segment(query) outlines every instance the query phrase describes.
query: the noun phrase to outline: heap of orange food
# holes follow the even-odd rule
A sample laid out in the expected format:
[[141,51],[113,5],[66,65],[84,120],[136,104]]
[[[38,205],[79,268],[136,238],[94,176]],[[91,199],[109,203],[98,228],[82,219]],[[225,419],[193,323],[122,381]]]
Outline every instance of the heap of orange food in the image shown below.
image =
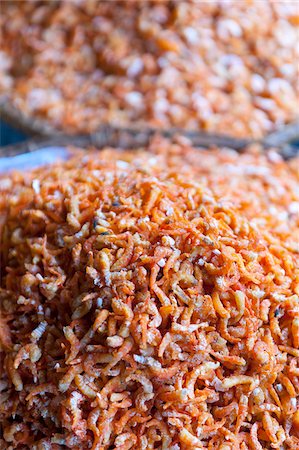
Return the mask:
[[299,367],[298,180],[295,163],[286,163],[273,151],[264,156],[250,151],[240,156],[230,150],[198,151],[180,139],[176,144],[156,139],[147,151],[118,151],[110,149],[90,154],[80,153],[68,162],[26,173],[17,173],[1,178],[1,341],[2,353],[1,404],[2,448],[11,449],[158,449],[169,450],[206,449],[233,450],[278,448],[295,449],[299,447]]
[[105,123],[117,126],[140,125],[166,128],[177,127],[220,133],[228,133],[237,137],[260,137],[298,118],[299,86],[298,57],[299,12],[296,1],[227,0],[199,1],[151,1],[141,0],[103,1],[93,0],[25,1],[7,0],[1,3],[0,28],[0,92],[24,117],[45,120],[47,124],[68,133],[93,132]]

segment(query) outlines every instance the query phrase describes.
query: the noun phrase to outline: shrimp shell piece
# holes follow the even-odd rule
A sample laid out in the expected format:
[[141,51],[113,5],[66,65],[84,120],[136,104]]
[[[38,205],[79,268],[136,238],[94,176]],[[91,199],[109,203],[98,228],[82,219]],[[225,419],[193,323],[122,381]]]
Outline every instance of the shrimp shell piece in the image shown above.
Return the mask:
[[125,379],[126,382],[133,381],[139,382],[143,387],[144,391],[144,392],[149,394],[153,393],[153,385],[151,381],[148,378],[141,374],[135,373],[134,373],[130,375]]
[[235,434],[237,435],[239,432],[243,422],[244,422],[247,416],[248,412],[248,398],[246,395],[242,394],[241,393],[238,409],[238,413],[237,420],[235,428]]
[[115,335],[113,336],[111,336],[107,337],[106,341],[108,346],[113,348],[117,348],[121,346],[122,345],[124,340],[121,336]]
[[112,307],[114,312],[119,315],[124,315],[127,320],[131,322],[134,316],[132,309],[120,299],[116,298],[113,298],[112,301]]
[[74,380],[76,385],[82,394],[83,394],[89,398],[93,399],[97,396],[97,392],[93,389],[85,382],[84,377],[78,374],[76,376],[75,374]]
[[287,376],[283,375],[285,374],[280,373],[278,378],[281,383],[285,388],[290,396],[291,397],[295,398],[297,395],[296,390],[294,386]]
[[214,362],[210,361],[212,362],[206,362],[202,364],[197,368],[192,370],[187,376],[186,379],[186,383],[185,385],[188,392],[188,395],[190,399],[195,398],[195,394],[194,390],[197,379],[203,377],[204,379],[211,374],[220,366],[220,362]]
[[286,352],[291,355],[295,357],[299,357],[299,349],[296,349],[292,347],[284,345],[278,345],[279,350],[283,351],[281,352]]
[[262,421],[263,427],[267,435],[272,443],[277,443],[277,439],[273,426],[273,420],[274,420],[269,413],[269,412],[266,411],[263,415]]
[[108,317],[109,315],[109,311],[104,309],[99,311],[95,320],[92,327],[94,331],[97,331],[98,329],[102,324]]
[[92,299],[87,299],[87,300],[83,302],[80,306],[78,306],[72,314],[71,318],[74,320],[79,319],[85,316],[90,310],[93,304]]
[[169,450],[170,445],[172,440],[167,426],[166,425],[163,421],[159,421],[156,419],[152,419],[151,421],[146,423],[146,427],[154,427],[160,430],[162,442],[161,450]]
[[271,302],[267,299],[266,299],[261,302],[260,311],[260,317],[263,322],[268,322],[269,318],[269,309],[270,311]]
[[245,384],[249,384],[253,385],[255,382],[254,378],[250,376],[244,375],[235,375],[237,376],[232,376],[224,379],[222,382],[222,388],[226,390],[238,385]]
[[234,295],[238,311],[238,313],[236,317],[234,318],[234,322],[238,322],[243,315],[244,315],[245,309],[245,303],[246,299],[245,295],[242,291],[238,290],[234,292]]
[[18,352],[15,358],[14,363],[14,368],[17,369],[23,360],[29,359],[33,363],[37,362],[41,357],[42,353],[39,347],[34,343],[30,344],[28,344],[21,348]]
[[209,353],[217,359],[223,363],[227,363],[233,365],[241,366],[245,366],[246,364],[246,362],[244,358],[238,356],[230,355],[224,355],[218,352],[216,352],[212,350],[210,350]]
[[225,309],[221,301],[218,293],[214,291],[212,294],[212,299],[215,310],[223,319],[229,318],[230,316],[229,312]]
[[98,437],[99,435],[99,430],[97,427],[97,422],[100,416],[102,410],[98,407],[95,407],[89,414],[87,420],[87,424],[89,429],[93,432],[94,436]]
[[171,302],[169,298],[164,292],[157,284],[156,282],[158,273],[160,271],[160,267],[156,264],[152,267],[150,277],[150,287],[151,289],[156,295],[164,307],[165,306],[170,306]]
[[172,341],[172,337],[171,333],[167,332],[164,336],[159,347],[158,354],[159,358],[162,358],[165,351],[168,346]]
[[236,343],[240,341],[240,338],[236,338],[230,335],[227,328],[228,324],[228,317],[224,318],[219,319],[219,331],[222,337],[226,340],[231,343]]
[[106,286],[110,286],[111,284],[111,277],[110,266],[109,251],[106,249],[104,249],[99,252],[99,257],[98,255],[99,261],[99,267],[103,275]]
[[78,406],[83,399],[83,397],[80,392],[75,391],[71,392],[70,397],[68,402],[69,404],[70,410],[73,416],[73,421],[72,428],[74,429],[77,425],[81,417],[81,412]]
[[123,433],[117,436],[114,442],[115,448],[115,450],[128,450],[132,448],[137,442],[137,438],[135,434],[128,432],[127,433]]
[[133,342],[131,338],[127,338],[124,342],[123,344],[118,350],[113,357],[112,361],[107,365],[103,372],[103,373],[107,374],[111,368],[113,368],[117,363],[123,359],[123,357],[129,353],[133,347]]
[[23,384],[22,379],[20,375],[14,366],[14,362],[11,356],[8,356],[6,360],[6,364],[7,372],[12,382],[15,387],[15,390],[20,392],[21,391],[23,390]]
[[57,389],[55,385],[52,383],[43,383],[38,386],[34,387],[27,396],[25,400],[29,402],[29,405],[32,405],[33,401],[33,397],[37,395],[48,393],[56,394],[57,393]]
[[32,342],[36,342],[41,338],[45,331],[48,325],[49,324],[45,321],[44,321],[40,323],[37,328],[34,329],[31,333],[31,338]]
[[66,392],[69,388],[76,375],[76,374],[80,374],[83,370],[81,365],[74,365],[69,368],[65,374],[59,381],[58,385],[60,393],[61,392]]
[[114,392],[121,388],[122,384],[122,380],[120,376],[116,376],[116,377],[110,379],[102,389],[97,395],[97,403],[99,404],[100,408],[104,409],[107,408],[108,402],[108,397],[111,392],[114,391]]
[[133,255],[134,243],[132,236],[128,233],[128,244],[122,256],[112,265],[111,270],[115,271],[119,271],[120,270],[128,265]]
[[257,433],[258,429],[258,424],[256,421],[252,426],[250,432],[250,436],[251,442],[253,446],[254,450],[263,450],[263,448],[258,439]]
[[73,360],[75,359],[80,350],[80,343],[79,339],[78,339],[70,326],[67,326],[63,328],[63,330],[64,334],[68,342],[70,343],[71,347],[69,355],[67,359],[66,360],[66,364],[68,364]]
[[181,443],[187,446],[187,448],[191,448],[194,450],[203,448],[201,440],[199,439],[195,436],[191,434],[188,430],[184,428],[184,429],[180,431],[179,435],[179,439]]

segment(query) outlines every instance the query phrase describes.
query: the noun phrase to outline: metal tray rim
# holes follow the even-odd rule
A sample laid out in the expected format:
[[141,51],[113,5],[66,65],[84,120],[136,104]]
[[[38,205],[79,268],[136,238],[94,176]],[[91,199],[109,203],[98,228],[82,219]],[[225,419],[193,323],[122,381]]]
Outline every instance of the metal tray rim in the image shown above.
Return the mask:
[[5,96],[0,99],[0,115],[5,121],[19,130],[23,131],[31,137],[56,138],[60,137],[63,139],[68,138],[70,139],[90,136],[92,141],[98,141],[98,137],[105,133],[110,133],[116,130],[124,131],[136,136],[138,134],[150,134],[159,133],[168,137],[177,134],[181,134],[187,137],[203,142],[203,145],[209,145],[214,142],[217,145],[229,146],[233,148],[240,148],[248,144],[257,142],[266,147],[272,146],[279,147],[287,145],[290,141],[295,139],[299,140],[299,117],[294,121],[279,128],[273,132],[258,140],[249,137],[245,138],[239,138],[226,134],[211,133],[200,130],[188,130],[176,128],[171,128],[167,130],[159,128],[143,127],[136,128],[128,126],[124,128],[108,125],[104,125],[97,131],[88,135],[72,134],[66,134],[50,125],[48,121],[41,119],[28,117],[8,102]]
[[238,140],[216,136],[193,132],[178,132],[178,130],[169,130],[166,132],[160,133],[152,129],[138,131],[130,129],[121,129],[106,127],[100,131],[92,135],[80,135],[76,136],[60,135],[53,137],[49,137],[37,136],[23,142],[11,145],[0,147],[0,162],[2,157],[8,157],[32,152],[47,147],[92,147],[100,149],[104,147],[121,148],[141,148],[146,146],[155,135],[160,135],[175,141],[178,136],[186,137],[194,147],[203,148],[211,148],[215,147],[230,148],[240,152],[249,146],[256,143],[265,149],[276,148],[284,159],[290,159],[299,155],[299,147],[295,147],[287,144],[277,145],[272,141],[261,143],[256,141]]

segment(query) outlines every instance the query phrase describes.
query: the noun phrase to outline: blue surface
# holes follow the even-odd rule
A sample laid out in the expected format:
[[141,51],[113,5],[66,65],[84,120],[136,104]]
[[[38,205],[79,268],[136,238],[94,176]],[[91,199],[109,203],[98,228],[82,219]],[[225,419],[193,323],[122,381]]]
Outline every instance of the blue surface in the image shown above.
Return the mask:
[[19,142],[21,142],[27,139],[28,137],[27,135],[20,131],[15,129],[6,123],[2,120],[0,120],[0,147],[7,145],[15,144]]
[[67,160],[70,156],[70,151],[65,147],[58,147],[50,146],[35,151],[31,153],[25,153],[10,157],[5,157],[1,158],[0,167],[0,173],[3,172],[5,173],[10,170],[17,170],[30,169],[49,164],[54,163],[59,160]]

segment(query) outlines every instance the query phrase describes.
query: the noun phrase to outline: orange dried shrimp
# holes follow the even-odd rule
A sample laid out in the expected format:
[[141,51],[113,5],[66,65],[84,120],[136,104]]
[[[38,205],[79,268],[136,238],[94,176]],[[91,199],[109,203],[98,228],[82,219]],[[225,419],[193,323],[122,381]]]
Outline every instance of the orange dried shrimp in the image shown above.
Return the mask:
[[184,139],[172,143],[156,138],[146,151],[122,151],[107,149],[100,152],[80,153],[67,162],[24,173],[17,172],[0,178],[1,200],[1,360],[2,364],[0,413],[2,433],[0,444],[4,449],[97,449],[228,450],[299,449],[299,331],[298,212],[299,202],[297,164],[283,161],[274,150],[264,156],[252,150],[240,155],[231,150],[217,149],[208,152],[192,149]]
[[93,0],[25,1],[7,0],[1,3],[0,28],[1,38],[0,65],[0,92],[23,116],[42,119],[55,128],[74,133],[94,131],[104,123],[120,126],[137,124],[164,128],[175,127],[206,130],[216,133],[228,133],[235,136],[260,137],[298,118],[299,86],[298,60],[299,56],[298,37],[299,12],[296,1],[227,0],[199,1],[103,1]]

